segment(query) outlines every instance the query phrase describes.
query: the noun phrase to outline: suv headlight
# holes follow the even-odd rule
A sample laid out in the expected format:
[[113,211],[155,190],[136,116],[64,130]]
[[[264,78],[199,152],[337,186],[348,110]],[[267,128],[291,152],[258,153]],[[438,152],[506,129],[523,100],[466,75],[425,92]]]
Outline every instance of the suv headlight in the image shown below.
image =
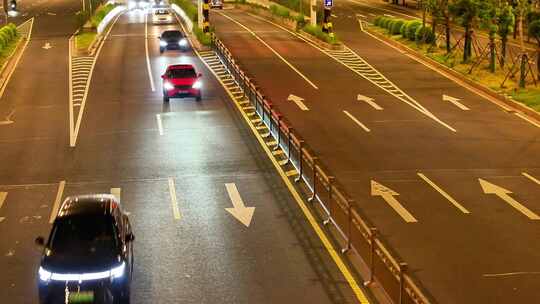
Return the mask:
[[186,39],[184,38],[183,38],[179,41],[179,45],[182,46],[187,46],[187,44],[188,44]]
[[202,82],[201,80],[197,80],[192,86],[192,88],[196,89],[200,89],[202,86]]
[[121,265],[111,269],[110,272],[110,276],[113,278],[119,278],[123,276],[125,271],[125,262],[121,262],[123,263]]
[[160,40],[160,44],[159,42],[160,46],[164,47],[167,46],[167,42],[162,40]]
[[163,86],[164,86],[165,89],[168,90],[174,89],[174,87],[170,82],[166,81],[165,81]]
[[42,267],[40,265],[38,272],[40,281],[47,282],[51,279],[52,273],[46,270]]

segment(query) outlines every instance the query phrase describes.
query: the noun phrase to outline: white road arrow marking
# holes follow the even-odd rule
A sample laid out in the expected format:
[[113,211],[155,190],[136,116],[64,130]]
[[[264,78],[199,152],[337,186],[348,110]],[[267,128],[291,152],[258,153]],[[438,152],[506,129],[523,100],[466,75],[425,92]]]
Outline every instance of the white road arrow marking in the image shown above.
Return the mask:
[[365,102],[374,108],[374,109],[379,110],[383,110],[383,108],[376,103],[375,104],[374,99],[360,94],[357,95],[357,100]]
[[452,103],[456,106],[462,110],[466,111],[470,110],[468,107],[459,102],[462,99],[457,98],[447,95],[443,95],[443,101],[448,101]]
[[287,99],[288,101],[292,101],[303,111],[309,111],[309,108],[303,103],[304,99],[295,95],[291,94],[290,94]]
[[233,183],[226,183],[225,186],[231,201],[233,205],[233,208],[225,208],[226,212],[227,211],[248,228],[250,224],[256,207],[246,207],[241,197],[235,184]]
[[381,196],[400,216],[408,223],[418,222],[417,221],[410,212],[405,209],[394,197],[399,195],[398,193],[392,190],[373,180],[371,180],[371,196]]
[[508,195],[512,193],[512,192],[506,189],[491,183],[483,179],[479,179],[480,184],[485,194],[494,194],[496,195],[514,208],[532,220],[540,220],[540,216],[536,214],[520,203]]
[[42,47],[43,49],[47,50],[52,48],[51,44],[48,42],[43,46]]

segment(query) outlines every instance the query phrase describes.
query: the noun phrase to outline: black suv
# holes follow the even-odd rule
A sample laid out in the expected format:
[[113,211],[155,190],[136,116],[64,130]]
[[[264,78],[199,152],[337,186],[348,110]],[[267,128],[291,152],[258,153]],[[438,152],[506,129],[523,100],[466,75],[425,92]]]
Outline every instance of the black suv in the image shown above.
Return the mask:
[[132,232],[128,217],[122,210],[120,205],[114,196],[107,194],[68,197],[63,203],[56,217],[47,242],[41,237],[36,238],[36,243],[44,248],[38,273],[39,303],[129,303],[130,297],[130,288],[133,266],[133,246],[134,236]]
[[162,53],[166,50],[176,49],[178,50],[185,51],[189,49],[189,44],[187,39],[185,35],[181,31],[177,30],[167,30],[162,33],[160,37],[160,53]]

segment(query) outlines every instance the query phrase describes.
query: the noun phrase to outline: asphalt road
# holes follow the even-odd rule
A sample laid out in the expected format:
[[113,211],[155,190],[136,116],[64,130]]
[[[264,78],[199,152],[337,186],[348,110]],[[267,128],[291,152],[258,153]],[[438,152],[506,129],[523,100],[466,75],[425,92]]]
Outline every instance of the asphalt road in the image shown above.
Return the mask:
[[[539,221],[528,218],[540,213],[540,186],[532,178],[539,178],[540,129],[537,125],[499,107],[369,36],[361,33],[356,18],[345,16],[334,21],[337,34],[357,55],[341,60],[351,67],[358,64],[358,55],[409,96],[409,104],[391,95],[388,88],[367,79],[290,33],[263,20],[233,9],[218,11],[213,11],[211,19],[220,38],[247,72],[252,75],[265,94],[281,111],[357,202],[360,208],[381,231],[384,237],[410,266],[413,273],[440,303],[534,303],[540,301],[537,291],[540,247],[535,241],[539,235]],[[396,212],[381,196],[372,196],[371,181],[377,182],[393,190],[399,203],[415,218],[416,222],[406,222],[406,215]],[[510,191],[499,190],[496,194],[484,194],[479,178]],[[302,97],[309,111],[303,111],[295,103],[286,100],[290,93]],[[373,98],[380,110],[357,98],[358,93]],[[443,101],[444,94],[457,98],[466,111],[449,101]],[[254,34],[264,42],[254,39]]]
[[[262,149],[220,85],[192,52],[170,52],[160,55],[157,36],[162,30],[176,25],[148,25],[146,36],[144,11],[131,11],[121,16],[105,42],[96,64],[75,148],[69,148],[68,73],[67,40],[70,34],[68,22],[47,16],[37,17],[34,35],[0,102],[1,113],[15,111],[12,124],[0,126],[0,158],[3,164],[0,173],[0,270],[0,298],[9,303],[34,303],[36,299],[36,282],[39,251],[33,244],[34,237],[49,234],[49,221],[54,202],[69,195],[92,193],[116,193],[130,216],[135,235],[135,269],[131,300],[137,303],[352,303],[356,300],[350,288]],[[172,99],[169,105],[162,102],[160,75],[169,63],[193,63],[204,76],[203,101]],[[246,206],[256,207],[250,227],[245,227],[224,209],[233,206],[225,184],[234,184]],[[147,40],[151,77],[147,70],[145,41]],[[51,41],[53,49],[42,49],[44,41]],[[155,83],[156,91],[151,91],[150,76]]]

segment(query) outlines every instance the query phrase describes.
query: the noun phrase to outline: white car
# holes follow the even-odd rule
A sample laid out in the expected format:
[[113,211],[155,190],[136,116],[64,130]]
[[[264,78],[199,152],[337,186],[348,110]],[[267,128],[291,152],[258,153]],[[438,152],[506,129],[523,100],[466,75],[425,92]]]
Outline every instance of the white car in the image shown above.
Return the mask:
[[155,9],[153,15],[152,20],[153,24],[168,24],[173,23],[173,16],[169,9]]
[[216,8],[223,9],[223,1],[221,0],[211,0],[210,3],[210,8]]

